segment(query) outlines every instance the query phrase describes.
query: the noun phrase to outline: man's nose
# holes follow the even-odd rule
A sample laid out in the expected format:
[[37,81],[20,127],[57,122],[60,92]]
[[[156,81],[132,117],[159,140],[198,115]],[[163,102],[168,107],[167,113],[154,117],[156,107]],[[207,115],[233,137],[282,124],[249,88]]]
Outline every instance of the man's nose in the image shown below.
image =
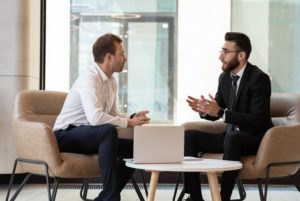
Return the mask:
[[220,53],[219,58],[219,60],[223,61],[224,56],[222,55],[224,54]]

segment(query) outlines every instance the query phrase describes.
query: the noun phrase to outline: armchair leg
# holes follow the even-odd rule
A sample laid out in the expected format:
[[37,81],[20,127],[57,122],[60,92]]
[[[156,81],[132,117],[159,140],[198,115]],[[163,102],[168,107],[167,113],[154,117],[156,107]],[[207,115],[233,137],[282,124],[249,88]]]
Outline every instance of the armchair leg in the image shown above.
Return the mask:
[[146,196],[148,196],[148,190],[146,189],[148,189],[146,184],[143,172],[143,170],[139,170],[143,183],[144,188]]
[[237,180],[237,185],[239,192],[240,196],[240,200],[244,200],[246,197],[246,192],[241,179],[239,177]]
[[87,196],[89,188],[90,178],[85,178],[84,177],[83,182],[80,189],[80,196],[82,200],[87,201],[92,201],[92,200],[87,198]]
[[[281,166],[286,166],[291,165],[300,164],[300,161],[293,161],[289,162],[286,162],[270,163],[267,167],[266,175],[265,180],[265,190],[263,191],[262,183],[262,179],[257,179],[258,183],[258,185],[260,196],[261,201],[266,201],[267,199],[267,194],[269,179],[270,172],[272,167]],[[300,187],[299,183],[296,183],[292,177],[291,175],[287,176],[289,177],[290,181],[294,184],[298,191],[300,191]]]
[[138,186],[136,181],[132,175],[131,180],[131,181],[139,198],[140,201],[145,201],[141,192]]
[[178,201],[182,201],[183,198],[185,194],[185,189],[183,188],[177,200]]
[[[140,201],[145,201],[145,200],[140,190],[134,177],[132,175],[131,180],[133,185],[138,196]],[[146,197],[148,197],[148,193],[147,186],[146,184],[144,175],[142,170],[139,170],[142,180],[144,189],[145,191]]]
[[290,180],[292,184],[294,184],[298,191],[300,192],[300,187],[299,182],[298,184],[296,180],[295,182],[295,180],[290,174],[289,179]]
[[[31,164],[42,165],[45,167],[45,175],[47,186],[48,201],[55,201],[57,187],[56,187],[53,189],[53,193],[51,197],[51,194],[49,178],[49,174],[47,162],[34,160],[22,159],[19,158],[15,160],[15,161],[12,173],[9,184],[8,193],[7,191],[6,201],[14,201],[17,197],[21,191],[24,186],[28,181],[32,175],[33,174],[29,173],[27,175],[18,188],[12,196],[11,198],[9,197],[10,193],[12,187],[16,169],[18,162],[29,163]],[[55,182],[55,186],[59,185],[58,184],[56,180]]]
[[262,181],[261,179],[257,179],[258,182],[258,186],[260,198],[261,201],[266,201],[267,199],[268,182],[268,178],[267,177],[265,184],[265,188],[263,191],[263,186]]
[[177,181],[176,183],[174,192],[173,197],[173,201],[177,200],[176,199],[176,195],[178,190],[179,182],[180,182],[182,173],[180,172],[178,176]]
[[59,187],[60,179],[56,177],[55,179],[54,177],[54,181],[52,189],[52,199],[55,200],[56,198],[57,191]]
[[[182,176],[182,172],[180,172],[178,176],[177,181],[175,187],[174,194],[173,192],[173,197],[172,201],[175,201],[176,199],[176,196],[178,189],[179,184]],[[185,194],[185,189],[183,188],[179,195],[178,199],[177,200],[178,201],[182,201]]]
[[[28,173],[18,188],[15,192],[10,200],[11,200],[11,201],[15,200],[18,195],[24,186],[28,181],[32,175],[33,174]],[[15,174],[15,171],[17,166],[18,160],[15,160],[15,161],[12,174],[10,180],[8,190],[6,197],[6,201],[8,201],[9,199],[10,192],[12,187]]]
[[[9,199],[10,192],[12,187],[15,174],[15,172],[17,164],[17,162],[19,161],[15,160],[12,173],[9,184],[7,193],[5,201],[8,201]],[[24,179],[21,185],[19,186],[22,186],[22,184],[24,185],[23,183],[26,183],[30,177],[29,175],[31,174],[28,174],[25,179]],[[14,198],[10,199],[12,200],[16,199]],[[16,193],[18,191],[17,189]]]
[[242,180],[239,178],[237,178],[236,182],[240,197],[240,199],[235,199],[230,201],[243,201],[246,197],[246,192],[244,187],[242,183]]

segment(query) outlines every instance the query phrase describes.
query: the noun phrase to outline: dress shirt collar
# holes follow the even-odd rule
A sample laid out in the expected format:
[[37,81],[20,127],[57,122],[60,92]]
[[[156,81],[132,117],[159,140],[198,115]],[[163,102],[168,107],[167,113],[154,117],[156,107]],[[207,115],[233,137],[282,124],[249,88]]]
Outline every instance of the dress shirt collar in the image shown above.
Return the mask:
[[109,79],[106,74],[105,74],[101,68],[97,63],[93,63],[93,65],[92,65],[96,70],[97,71],[99,76],[103,82],[104,82]]
[[247,64],[247,62],[237,74],[234,74],[231,70],[231,78],[233,74],[234,75],[237,76],[235,75],[239,76],[240,79],[238,80],[241,80],[241,76],[242,77],[246,67]]

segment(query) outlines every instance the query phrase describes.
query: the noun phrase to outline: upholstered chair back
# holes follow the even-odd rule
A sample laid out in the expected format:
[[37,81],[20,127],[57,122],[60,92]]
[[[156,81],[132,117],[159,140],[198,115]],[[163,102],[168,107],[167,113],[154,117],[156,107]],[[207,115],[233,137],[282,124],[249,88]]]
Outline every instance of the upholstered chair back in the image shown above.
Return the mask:
[[271,97],[271,105],[270,110],[271,108],[271,113],[272,121],[275,126],[284,125],[291,125],[296,123],[299,122],[299,110],[300,100],[300,96],[299,94],[285,93],[273,93]]
[[36,91],[32,91],[29,93],[19,93],[15,103],[14,114],[14,119],[22,119],[27,121],[40,122],[44,123],[48,125],[52,128],[55,122],[57,116],[61,110],[65,100],[67,93],[63,92],[43,91],[38,90]]

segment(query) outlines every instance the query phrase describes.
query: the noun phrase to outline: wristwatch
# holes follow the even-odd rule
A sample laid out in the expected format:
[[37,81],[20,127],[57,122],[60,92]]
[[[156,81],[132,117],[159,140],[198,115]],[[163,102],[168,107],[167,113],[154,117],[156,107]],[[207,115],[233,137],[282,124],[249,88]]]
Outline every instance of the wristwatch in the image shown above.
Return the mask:
[[221,118],[222,118],[224,114],[224,110],[225,109],[221,108],[220,109],[218,112],[218,117]]

